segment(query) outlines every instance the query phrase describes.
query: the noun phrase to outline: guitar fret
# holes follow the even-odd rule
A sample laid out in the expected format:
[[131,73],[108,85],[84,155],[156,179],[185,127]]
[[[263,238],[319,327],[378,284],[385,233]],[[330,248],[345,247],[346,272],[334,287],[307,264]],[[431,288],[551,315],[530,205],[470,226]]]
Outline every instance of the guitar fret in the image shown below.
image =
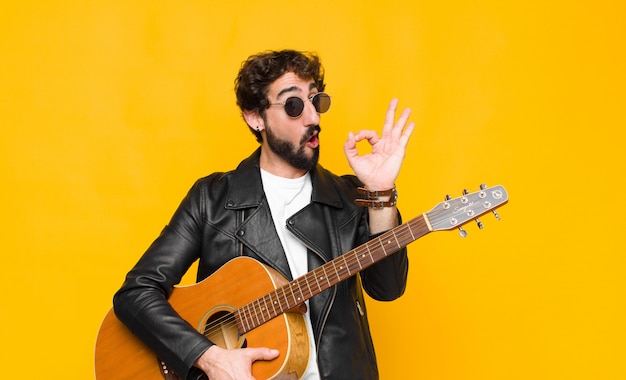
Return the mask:
[[289,284],[289,291],[291,298],[293,301],[292,306],[298,305],[299,303],[299,298],[297,297],[296,288],[295,289],[296,283],[294,282]]
[[254,314],[252,309],[253,305],[249,305],[247,312],[247,317],[249,325],[248,329],[253,329],[254,327]]
[[298,281],[300,294],[301,300],[300,298],[300,303],[302,303],[307,300],[307,298],[304,291],[305,290],[304,287],[306,284],[306,279],[304,278],[302,278]]
[[[276,311],[276,305],[278,302],[278,294],[277,296],[276,292],[273,292],[271,293],[270,294],[270,299],[272,306],[272,310],[274,310],[274,315],[276,315],[281,314]],[[274,300],[272,300],[272,296],[271,298],[272,293],[275,296]]]
[[262,310],[263,312],[263,321],[265,322],[270,319],[269,310],[267,306],[267,297],[269,296],[264,296],[263,299],[263,303],[264,305]]
[[[285,286],[286,296],[286,300],[285,298],[286,304],[286,306],[287,310],[291,310],[294,306],[295,302],[295,298],[293,294],[292,290],[290,286]],[[292,298],[294,301],[293,305],[292,303]]]
[[354,250],[353,250],[350,255],[350,268],[353,269],[353,272],[356,273],[361,269],[359,268],[356,267],[357,264],[360,268],[360,264],[358,260],[358,253]]
[[[243,334],[245,329],[242,323],[241,316],[241,309],[237,310],[233,313],[238,332],[241,334]],[[206,327],[204,332],[206,337],[207,330],[209,328],[208,327]]]
[[387,254],[384,243],[380,238],[379,241],[379,242],[381,245],[384,255],[387,256]]
[[261,315],[264,323],[270,320],[272,317],[267,307],[267,295],[263,296],[263,302],[261,306]]
[[273,315],[275,316],[279,314],[276,311],[274,303],[277,302],[272,300],[272,294],[275,294],[275,292],[272,292],[268,294],[268,295],[270,302],[271,307],[272,305]]
[[396,234],[394,230],[391,230],[391,232],[396,242],[396,245],[399,247],[397,248],[401,248],[401,244],[399,242]]
[[370,251],[370,246],[368,245],[370,244],[366,245],[367,249],[367,254],[368,252],[370,256],[370,260],[372,260],[372,264],[373,263],[377,262],[374,260],[374,256],[372,255],[372,251]]
[[258,299],[256,300],[257,306],[258,307],[254,308],[254,316],[256,319],[256,326],[259,326],[261,324],[259,318],[258,310],[259,310],[260,301]]
[[289,291],[292,299],[293,299],[293,304],[290,306],[294,307],[299,304],[299,302],[296,294],[293,287],[294,286],[293,282],[289,287]]
[[278,290],[277,290],[273,292],[275,296],[275,299],[273,303],[275,309],[276,305],[277,306],[280,308],[279,313],[276,314],[278,314],[283,312],[284,310],[282,307],[280,300],[280,297],[278,293]]
[[305,298],[307,298],[307,299],[313,295],[313,293],[310,287],[310,284],[308,278],[310,276],[306,275],[303,277],[305,281],[309,292]]
[[317,285],[317,292],[321,292],[321,287],[317,278],[316,271],[317,273],[317,269],[316,269],[312,272],[313,274],[313,276]]
[[[359,269],[361,270],[363,269],[359,258],[356,254],[355,252],[355,257],[357,261],[358,266],[359,264]],[[366,248],[369,250],[368,246],[366,244]],[[364,257],[364,255],[361,256]]]
[[411,235],[412,239],[411,241],[417,240],[416,239],[412,231],[411,227],[410,222],[406,224],[408,230]]
[[375,262],[374,258],[371,251],[370,252],[369,246],[370,245],[366,246],[367,248],[368,253],[373,264]]
[[[323,269],[324,275],[325,278],[328,284],[328,287],[331,287],[332,286],[330,280],[328,276],[328,274],[327,274],[325,269]],[[326,268],[324,267],[323,267],[321,268]]]
[[260,321],[259,325],[263,324],[264,323],[268,321],[267,309],[265,305],[265,297],[261,297],[259,301],[259,309]]
[[[302,303],[303,301],[303,296],[301,288],[297,282],[294,282],[293,285],[296,289],[300,291],[300,298],[299,296],[296,300],[296,304],[298,305]],[[295,294],[294,297],[295,299]]]
[[244,312],[242,316],[244,320],[241,322],[244,322],[247,332],[251,330],[250,325],[248,318],[249,314],[249,306],[247,305],[242,308]]
[[350,270],[350,268],[346,260],[346,258],[347,254],[342,256],[346,270],[347,271],[349,276],[353,275],[352,274]]
[[[284,287],[281,287],[283,294],[282,300],[285,301],[286,301],[286,293]],[[284,305],[285,306],[283,302],[280,302],[281,309],[281,313],[285,311]]]
[[335,264],[335,260],[331,261],[332,265],[333,263],[333,268],[335,272],[337,278],[337,282],[341,281],[341,278],[338,271],[337,272],[337,268]]

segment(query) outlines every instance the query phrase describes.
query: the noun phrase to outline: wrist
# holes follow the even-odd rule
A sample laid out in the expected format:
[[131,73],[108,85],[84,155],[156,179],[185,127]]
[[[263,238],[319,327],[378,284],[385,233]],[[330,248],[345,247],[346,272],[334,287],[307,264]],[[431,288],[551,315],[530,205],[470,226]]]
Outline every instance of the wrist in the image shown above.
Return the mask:
[[367,207],[374,209],[381,209],[387,207],[393,207],[397,204],[398,193],[395,185],[391,188],[382,190],[377,190],[361,187],[357,188],[357,191],[361,197],[356,199],[355,203],[360,206]]
[[216,355],[216,351],[220,349],[220,347],[216,345],[211,345],[208,349],[204,351],[202,355],[195,361],[194,366],[195,366],[201,369],[206,373],[210,368],[212,364],[215,360],[214,356]]

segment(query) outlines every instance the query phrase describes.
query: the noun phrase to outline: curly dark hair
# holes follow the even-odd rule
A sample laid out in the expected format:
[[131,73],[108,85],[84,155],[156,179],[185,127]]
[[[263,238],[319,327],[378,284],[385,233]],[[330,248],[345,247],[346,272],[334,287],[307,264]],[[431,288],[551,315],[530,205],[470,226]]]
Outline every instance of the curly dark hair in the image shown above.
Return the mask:
[[[323,91],[325,87],[324,80],[324,71],[318,56],[313,53],[290,50],[283,50],[279,51],[268,51],[250,56],[242,65],[235,81],[235,89],[237,104],[242,111],[256,111],[264,117],[265,111],[269,106],[268,93],[270,84],[287,72],[292,72],[302,79],[312,79],[319,91]],[[251,130],[258,142],[262,142],[261,134],[257,131]]]

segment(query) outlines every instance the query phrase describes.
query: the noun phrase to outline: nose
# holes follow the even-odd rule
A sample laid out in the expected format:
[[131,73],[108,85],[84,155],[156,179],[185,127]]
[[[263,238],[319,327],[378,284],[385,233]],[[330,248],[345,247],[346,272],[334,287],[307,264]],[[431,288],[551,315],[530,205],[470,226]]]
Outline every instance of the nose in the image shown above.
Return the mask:
[[302,116],[303,121],[305,122],[305,126],[307,127],[311,125],[318,125],[320,121],[320,115],[315,108],[315,107],[311,101],[304,101],[304,108]]

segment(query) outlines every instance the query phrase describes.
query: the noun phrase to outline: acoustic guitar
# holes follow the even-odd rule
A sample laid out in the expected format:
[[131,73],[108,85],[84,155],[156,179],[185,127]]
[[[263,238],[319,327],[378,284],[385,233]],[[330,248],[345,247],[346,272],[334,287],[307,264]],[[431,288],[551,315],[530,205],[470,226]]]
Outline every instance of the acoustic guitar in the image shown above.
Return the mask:
[[[298,379],[307,367],[309,343],[303,316],[297,310],[305,301],[363,270],[430,232],[458,229],[464,237],[466,233],[461,226],[475,219],[481,229],[483,224],[476,218],[491,211],[500,219],[495,209],[508,202],[508,194],[502,186],[487,187],[481,184],[481,189],[473,193],[464,192],[462,196],[439,203],[431,210],[403,224],[396,227],[294,280],[289,282],[275,270],[251,258],[243,257],[233,259],[203,281],[193,285],[175,287],[168,301],[180,316],[217,345],[230,349],[245,347],[270,347],[280,350],[279,357],[271,361],[256,361],[252,367],[253,376],[258,379]],[[98,334],[95,350],[95,374],[97,380],[156,379],[176,380],[178,376],[119,321],[111,309],[104,318]]]

